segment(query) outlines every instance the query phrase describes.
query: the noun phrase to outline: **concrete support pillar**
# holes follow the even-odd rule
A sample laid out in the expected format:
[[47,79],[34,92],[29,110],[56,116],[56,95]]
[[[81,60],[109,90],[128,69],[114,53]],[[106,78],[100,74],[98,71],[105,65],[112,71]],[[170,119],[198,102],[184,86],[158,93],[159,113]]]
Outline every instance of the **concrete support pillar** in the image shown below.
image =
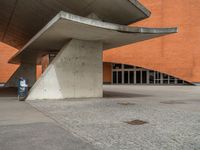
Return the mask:
[[27,99],[28,100],[51,99],[79,98],[98,97],[103,97],[103,91],[102,87],[103,81],[103,75],[102,51],[103,47],[101,42],[96,42],[77,40],[73,39],[68,43],[64,46],[54,59],[32,88]]
[[21,64],[17,70],[15,72],[10,78],[5,85],[5,87],[17,87],[18,85],[18,80],[20,77],[24,77],[27,81],[28,82],[28,86],[31,87],[33,86],[36,80],[36,65],[30,64]]
[[42,74],[45,70],[46,70],[48,66],[50,61],[49,60],[49,54],[46,55],[41,58]]

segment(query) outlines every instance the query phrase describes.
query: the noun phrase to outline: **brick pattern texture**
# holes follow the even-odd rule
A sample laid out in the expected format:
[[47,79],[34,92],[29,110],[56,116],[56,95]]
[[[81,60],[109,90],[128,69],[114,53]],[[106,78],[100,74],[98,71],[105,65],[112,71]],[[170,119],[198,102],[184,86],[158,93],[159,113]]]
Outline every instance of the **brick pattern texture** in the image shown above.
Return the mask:
[[109,50],[104,52],[104,61],[109,62],[120,63],[134,65],[141,67],[158,71],[177,77],[190,82],[200,82],[200,52],[199,48],[200,38],[200,0],[140,0],[140,2],[146,6],[152,13],[150,18],[131,25],[132,26],[157,27],[178,27],[179,30],[177,34],[168,35],[163,37],[142,42],[114,49]]

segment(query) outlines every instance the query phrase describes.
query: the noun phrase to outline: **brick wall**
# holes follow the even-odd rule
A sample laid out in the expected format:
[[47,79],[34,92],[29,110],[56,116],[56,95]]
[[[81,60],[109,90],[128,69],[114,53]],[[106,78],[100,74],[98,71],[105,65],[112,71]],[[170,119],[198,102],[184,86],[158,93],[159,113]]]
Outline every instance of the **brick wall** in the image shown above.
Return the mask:
[[103,82],[106,84],[111,84],[112,79],[110,78],[112,78],[111,75],[112,71],[111,68],[111,64],[109,63],[103,63]]
[[198,0],[140,0],[140,2],[146,6],[152,13],[151,17],[145,20],[131,25],[133,26],[156,27],[178,27],[179,31],[178,33],[159,38],[130,45],[119,48],[109,50],[104,52],[104,61],[117,63],[128,64],[142,67],[166,73],[190,82],[200,82],[200,50],[199,46],[200,40],[200,1]]
[[[6,44],[0,42],[0,84],[2,83],[6,83],[7,81],[10,77],[15,71],[18,67],[18,65],[8,64],[8,61],[18,50]],[[41,74],[42,70],[41,66],[37,66],[37,78],[39,78]]]
[[17,49],[14,48],[0,42],[0,83],[5,83],[18,67],[18,65],[14,65],[8,64],[8,62],[9,58],[17,52]]

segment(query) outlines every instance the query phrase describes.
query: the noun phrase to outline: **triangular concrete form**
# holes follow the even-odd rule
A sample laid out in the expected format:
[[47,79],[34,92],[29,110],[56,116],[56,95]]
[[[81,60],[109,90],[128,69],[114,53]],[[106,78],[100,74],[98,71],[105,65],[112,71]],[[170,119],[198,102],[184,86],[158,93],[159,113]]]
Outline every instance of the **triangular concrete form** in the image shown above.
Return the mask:
[[102,86],[103,82],[102,71],[102,42],[96,42],[77,40],[72,40],[64,46],[51,63],[32,88],[28,97],[27,96],[27,100],[50,99],[78,98],[97,97],[102,97],[103,93]]

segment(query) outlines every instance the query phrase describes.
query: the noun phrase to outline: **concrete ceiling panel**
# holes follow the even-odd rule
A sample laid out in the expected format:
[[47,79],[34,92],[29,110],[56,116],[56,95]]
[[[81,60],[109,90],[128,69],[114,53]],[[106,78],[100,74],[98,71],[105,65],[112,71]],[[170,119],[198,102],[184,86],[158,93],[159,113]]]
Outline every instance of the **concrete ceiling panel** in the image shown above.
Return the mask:
[[101,20],[108,22],[122,24],[128,24],[149,17],[150,13],[147,9],[142,6],[137,0],[0,0],[0,40],[14,47],[19,48],[23,47],[27,41],[28,41],[58,13],[58,12],[63,11],[69,12],[81,16],[87,16],[92,13],[96,14]]

